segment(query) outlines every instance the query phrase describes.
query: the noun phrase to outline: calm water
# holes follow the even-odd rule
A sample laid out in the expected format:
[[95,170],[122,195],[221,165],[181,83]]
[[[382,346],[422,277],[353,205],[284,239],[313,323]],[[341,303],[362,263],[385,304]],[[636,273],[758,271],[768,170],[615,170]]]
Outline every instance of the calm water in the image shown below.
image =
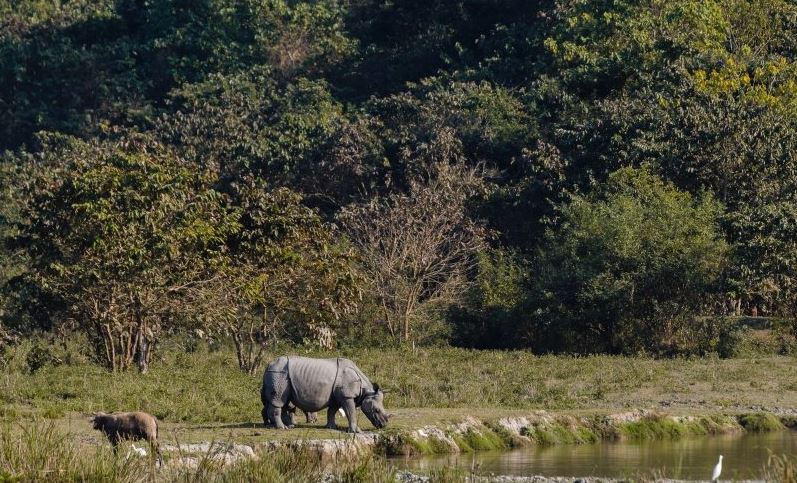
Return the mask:
[[776,454],[797,454],[797,431],[782,431],[777,433],[732,435],[686,439],[678,441],[661,441],[638,443],[620,442],[616,443],[608,442],[591,445],[566,445],[543,448],[527,448],[504,452],[487,452],[474,454],[411,458],[398,458],[391,461],[398,466],[421,473],[444,466],[457,466],[469,469],[475,468],[478,474],[501,474],[523,476],[537,475],[554,476],[598,476],[613,477],[632,476],[640,473],[649,475],[653,470],[661,470],[661,476],[688,479],[709,479],[713,468],[720,454],[724,455],[722,477],[727,478],[752,478],[760,475],[771,451]]

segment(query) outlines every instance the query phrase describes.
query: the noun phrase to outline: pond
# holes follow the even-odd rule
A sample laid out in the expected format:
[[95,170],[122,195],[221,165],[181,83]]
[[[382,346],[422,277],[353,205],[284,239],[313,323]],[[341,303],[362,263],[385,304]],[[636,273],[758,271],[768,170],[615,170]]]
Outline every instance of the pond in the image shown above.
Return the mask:
[[759,477],[770,453],[793,455],[797,453],[797,431],[781,431],[762,434],[737,434],[667,441],[627,442],[604,442],[588,445],[564,445],[545,447],[531,447],[502,452],[487,452],[467,454],[393,459],[392,463],[403,469],[421,473],[445,466],[455,466],[483,474],[526,476],[536,475],[578,477],[592,476],[611,477],[627,477],[641,474],[683,479],[709,479],[719,455],[724,455],[722,479],[738,479]]

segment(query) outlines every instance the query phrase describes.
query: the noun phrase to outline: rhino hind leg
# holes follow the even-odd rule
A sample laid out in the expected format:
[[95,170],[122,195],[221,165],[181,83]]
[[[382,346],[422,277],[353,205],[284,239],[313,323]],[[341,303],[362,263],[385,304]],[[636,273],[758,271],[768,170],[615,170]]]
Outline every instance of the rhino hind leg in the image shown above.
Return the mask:
[[271,420],[269,419],[268,412],[268,404],[266,404],[261,411],[261,414],[263,421],[264,426],[267,427],[271,425]]

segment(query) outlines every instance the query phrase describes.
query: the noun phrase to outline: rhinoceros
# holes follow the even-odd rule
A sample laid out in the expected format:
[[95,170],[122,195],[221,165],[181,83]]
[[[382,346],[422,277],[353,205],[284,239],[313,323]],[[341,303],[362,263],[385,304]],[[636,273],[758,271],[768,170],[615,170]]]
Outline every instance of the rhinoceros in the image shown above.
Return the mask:
[[286,429],[285,419],[291,419],[282,417],[283,408],[287,409],[289,403],[301,409],[306,413],[314,413],[328,407],[326,428],[336,429],[335,413],[342,408],[349,422],[348,432],[360,432],[356,420],[356,408],[361,407],[363,412],[375,427],[381,429],[387,424],[389,417],[383,406],[383,393],[377,384],[373,384],[351,360],[343,358],[319,359],[296,356],[282,356],[270,363],[264,373],[261,394],[261,400],[263,404],[262,416],[265,425],[274,424],[277,428]]
[[[290,405],[283,407],[281,417],[283,424],[289,428],[295,427],[296,423],[296,415],[297,407]],[[317,421],[317,412],[306,412],[305,415],[307,424],[313,423]],[[342,408],[338,408],[338,413],[345,418],[345,414]],[[269,420],[266,425],[274,423]]]

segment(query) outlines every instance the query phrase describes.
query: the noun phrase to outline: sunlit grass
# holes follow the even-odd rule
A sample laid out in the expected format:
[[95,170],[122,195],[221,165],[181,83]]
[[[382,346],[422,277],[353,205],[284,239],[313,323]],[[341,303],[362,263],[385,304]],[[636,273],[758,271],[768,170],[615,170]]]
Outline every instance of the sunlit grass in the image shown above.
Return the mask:
[[[775,356],[747,359],[696,358],[659,360],[643,357],[592,356],[588,357],[536,356],[524,351],[478,351],[452,348],[396,349],[355,349],[338,352],[324,352],[289,347],[272,354],[297,353],[306,355],[351,357],[373,381],[385,388],[387,409],[416,408],[479,408],[568,411],[596,410],[619,411],[636,408],[707,412],[750,412],[750,407],[797,407],[793,357]],[[169,423],[259,423],[261,374],[249,375],[239,371],[230,348],[211,351],[203,345],[190,353],[176,344],[161,350],[147,375],[133,371],[114,375],[84,358],[72,357],[72,364],[46,365],[31,373],[25,366],[25,345],[8,352],[0,379],[0,419],[14,420],[40,416],[59,419],[73,413],[88,414],[97,410],[144,410]]]
[[232,464],[225,464],[218,458],[221,450],[212,448],[205,453],[197,455],[189,462],[184,454],[167,452],[165,465],[159,467],[151,457],[128,457],[124,451],[115,456],[108,445],[81,445],[80,435],[59,429],[50,422],[30,422],[13,426],[7,423],[0,428],[0,481],[37,481],[60,482],[90,481],[122,483],[173,481],[184,482],[232,482],[251,481],[274,482],[309,482],[316,481],[341,482],[383,482],[394,481],[394,471],[384,459],[370,454],[360,454],[337,460],[332,464],[322,464],[317,454],[301,451],[282,449],[259,454],[254,458],[244,458]]

